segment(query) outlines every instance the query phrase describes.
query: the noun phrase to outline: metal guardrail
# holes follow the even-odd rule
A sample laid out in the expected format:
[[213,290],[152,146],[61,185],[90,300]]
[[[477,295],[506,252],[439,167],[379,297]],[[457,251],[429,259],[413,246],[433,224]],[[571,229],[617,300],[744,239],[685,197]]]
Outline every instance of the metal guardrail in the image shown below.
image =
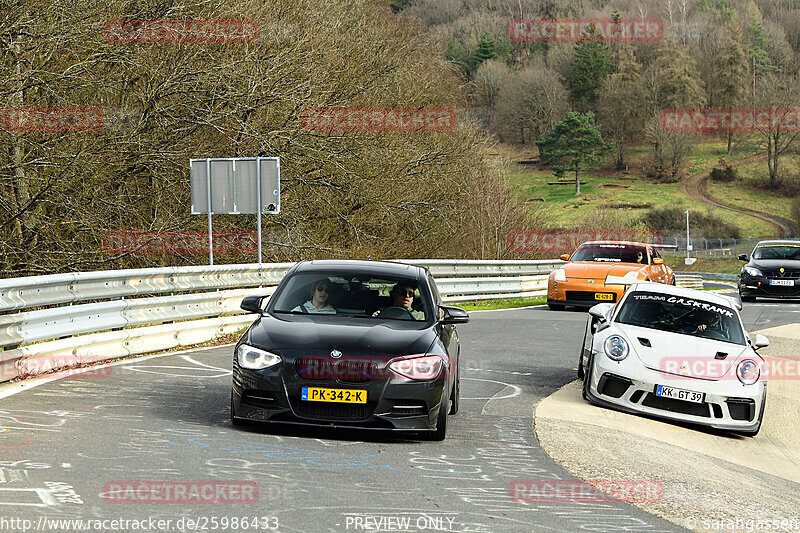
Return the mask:
[[[42,373],[52,369],[80,366],[88,363],[205,342],[218,336],[234,332],[250,324],[254,318],[238,309],[241,299],[248,295],[270,295],[293,263],[156,268],[62,274],[0,280],[0,312],[15,312],[0,316],[0,382]],[[564,262],[556,260],[522,261],[405,260],[401,262],[428,267],[434,276],[445,301],[457,301],[504,297],[533,296],[546,289],[547,275]]]

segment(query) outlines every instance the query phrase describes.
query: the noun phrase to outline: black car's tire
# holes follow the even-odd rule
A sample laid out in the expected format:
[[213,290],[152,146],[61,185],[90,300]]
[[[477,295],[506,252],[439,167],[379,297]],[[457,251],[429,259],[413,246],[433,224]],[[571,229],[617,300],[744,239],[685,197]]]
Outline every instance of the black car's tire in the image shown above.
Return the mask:
[[560,304],[548,302],[547,305],[550,310],[557,311],[561,311],[565,309],[566,305],[564,304]]
[[460,372],[457,368],[456,373],[456,377],[454,381],[453,390],[451,393],[451,400],[449,412],[450,415],[456,415],[459,409],[460,391]]
[[423,440],[434,441],[442,441],[446,438],[448,410],[449,393],[446,389],[444,389],[438,416],[437,417],[437,425],[436,430],[432,431],[423,432],[422,437]]
[[590,355],[587,366],[583,382],[582,391],[582,395],[585,400],[591,401],[588,394],[589,389],[591,381],[593,360],[593,356]]
[[234,405],[233,394],[231,394],[230,414],[232,425],[236,426],[240,426],[244,425],[244,422],[236,418],[235,413],[235,409]]

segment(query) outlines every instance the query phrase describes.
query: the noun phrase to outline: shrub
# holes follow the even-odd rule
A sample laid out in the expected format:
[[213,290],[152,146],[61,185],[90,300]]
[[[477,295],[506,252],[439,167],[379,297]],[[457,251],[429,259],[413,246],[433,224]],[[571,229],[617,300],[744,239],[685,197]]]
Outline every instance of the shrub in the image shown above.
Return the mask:
[[667,183],[679,181],[686,175],[685,169],[658,163],[654,163],[644,167],[643,170],[646,178],[652,181]]
[[[659,232],[665,236],[674,236],[678,237],[685,236],[686,222],[685,209],[678,207],[661,208],[651,209],[642,216],[642,221],[649,230]],[[708,238],[739,238],[741,233],[738,227],[725,221],[720,217],[710,212],[705,213],[690,210],[690,230],[692,235]]]
[[717,182],[723,182],[728,183],[737,180],[738,176],[736,170],[730,165],[726,163],[724,159],[720,158],[719,163],[722,168],[715,167],[711,170],[710,175],[711,180]]

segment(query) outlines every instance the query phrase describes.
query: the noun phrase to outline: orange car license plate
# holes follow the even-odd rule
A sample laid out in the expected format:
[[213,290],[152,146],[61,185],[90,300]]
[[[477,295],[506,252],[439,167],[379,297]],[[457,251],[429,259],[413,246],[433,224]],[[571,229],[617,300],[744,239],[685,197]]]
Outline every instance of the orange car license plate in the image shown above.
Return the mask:
[[302,391],[301,400],[346,403],[366,403],[367,391],[363,390],[329,389],[323,388],[302,387]]
[[594,297],[596,301],[597,300],[608,301],[613,301],[614,297],[614,295],[610,293],[595,293]]

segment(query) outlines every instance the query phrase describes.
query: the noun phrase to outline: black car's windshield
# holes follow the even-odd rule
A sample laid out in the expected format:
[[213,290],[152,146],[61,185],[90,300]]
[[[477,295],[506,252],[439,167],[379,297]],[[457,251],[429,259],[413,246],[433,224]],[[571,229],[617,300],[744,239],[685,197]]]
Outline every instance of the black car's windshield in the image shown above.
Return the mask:
[[737,315],[731,308],[718,304],[695,299],[666,294],[638,291],[626,298],[616,320],[620,323],[728,342],[738,344],[745,344],[745,338]]
[[586,261],[609,262],[636,263],[647,264],[648,261],[646,248],[642,246],[627,244],[603,243],[591,243],[581,245],[570,258],[570,261]]
[[414,279],[384,276],[375,276],[359,273],[334,273],[317,272],[295,274],[287,282],[286,286],[276,295],[272,312],[311,315],[322,317],[331,315],[382,320],[412,320],[425,321],[431,319],[433,315],[429,308],[429,295],[420,293],[420,284]]
[[752,255],[752,258],[758,260],[772,259],[779,260],[800,260],[800,244],[761,244],[756,247]]

